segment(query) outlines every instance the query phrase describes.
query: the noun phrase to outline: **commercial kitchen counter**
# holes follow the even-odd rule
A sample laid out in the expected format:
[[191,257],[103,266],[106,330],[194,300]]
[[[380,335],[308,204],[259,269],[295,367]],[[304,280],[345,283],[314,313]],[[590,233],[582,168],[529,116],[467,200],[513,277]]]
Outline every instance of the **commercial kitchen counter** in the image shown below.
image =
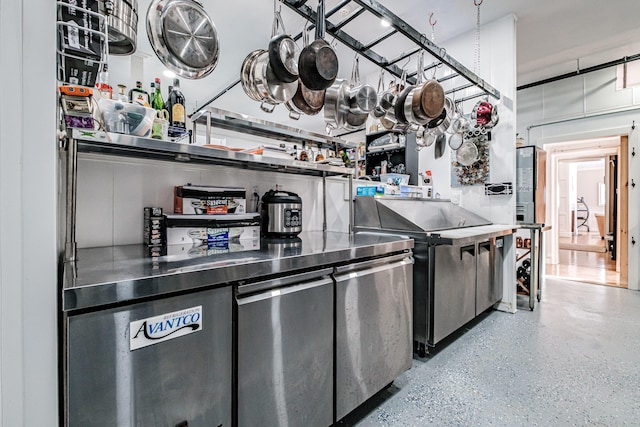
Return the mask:
[[144,255],[146,248],[142,245],[129,245],[78,250],[77,261],[65,265],[62,299],[63,311],[72,311],[195,289],[206,286],[233,283],[252,278],[269,276],[324,265],[335,264],[407,250],[413,248],[413,240],[400,236],[327,232],[303,232],[295,239],[285,240],[281,247],[277,244],[261,245],[261,249],[211,255],[206,252],[190,252],[186,246],[182,253],[152,258]]
[[343,417],[411,367],[412,251],[415,242],[408,237],[365,234],[307,232],[294,239],[234,241],[225,248],[171,245],[164,256],[148,257],[142,244],[79,250],[76,263],[66,265],[62,289],[63,357],[65,427],[132,425],[158,425],[206,427],[234,425],[298,425],[326,427]]

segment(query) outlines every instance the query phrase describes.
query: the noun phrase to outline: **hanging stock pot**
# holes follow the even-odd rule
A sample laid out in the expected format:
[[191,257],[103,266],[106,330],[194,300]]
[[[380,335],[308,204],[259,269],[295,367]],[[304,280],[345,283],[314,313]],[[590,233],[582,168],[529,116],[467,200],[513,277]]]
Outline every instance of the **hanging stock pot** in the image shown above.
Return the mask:
[[138,9],[138,4],[137,0],[113,0],[101,2],[104,6],[108,29],[108,37],[109,53],[115,55],[128,55],[132,54],[136,51],[137,41]]

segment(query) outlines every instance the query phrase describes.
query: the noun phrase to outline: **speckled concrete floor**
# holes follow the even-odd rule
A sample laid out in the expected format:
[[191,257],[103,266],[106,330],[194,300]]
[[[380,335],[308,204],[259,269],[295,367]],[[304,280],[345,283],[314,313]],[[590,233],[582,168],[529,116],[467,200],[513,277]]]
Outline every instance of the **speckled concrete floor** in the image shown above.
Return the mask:
[[542,301],[532,313],[524,306],[514,315],[498,312],[491,312],[453,341],[426,359],[414,360],[412,369],[397,379],[391,387],[375,396],[339,424],[346,426],[538,426],[590,425],[605,426],[640,426],[640,293],[624,289],[547,279]]

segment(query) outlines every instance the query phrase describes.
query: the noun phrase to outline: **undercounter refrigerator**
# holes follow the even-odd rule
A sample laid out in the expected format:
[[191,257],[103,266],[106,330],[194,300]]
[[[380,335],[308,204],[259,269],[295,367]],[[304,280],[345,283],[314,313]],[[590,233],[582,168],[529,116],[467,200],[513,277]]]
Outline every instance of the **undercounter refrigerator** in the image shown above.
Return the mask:
[[503,279],[502,272],[504,237],[513,233],[513,225],[496,225],[472,212],[446,200],[424,199],[397,197],[364,197],[356,197],[355,210],[355,232],[360,233],[376,233],[402,235],[414,238],[413,293],[413,338],[416,351],[422,356],[438,343],[502,299],[503,293]]

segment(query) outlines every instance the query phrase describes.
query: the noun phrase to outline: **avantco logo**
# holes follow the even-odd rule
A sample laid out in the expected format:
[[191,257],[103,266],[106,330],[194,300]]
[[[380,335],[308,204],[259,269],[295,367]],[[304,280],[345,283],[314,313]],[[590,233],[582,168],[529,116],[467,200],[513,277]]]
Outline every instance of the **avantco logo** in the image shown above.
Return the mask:
[[130,323],[129,336],[130,334],[130,349],[131,351],[196,332],[202,330],[202,306],[198,306],[149,318],[138,320]]

